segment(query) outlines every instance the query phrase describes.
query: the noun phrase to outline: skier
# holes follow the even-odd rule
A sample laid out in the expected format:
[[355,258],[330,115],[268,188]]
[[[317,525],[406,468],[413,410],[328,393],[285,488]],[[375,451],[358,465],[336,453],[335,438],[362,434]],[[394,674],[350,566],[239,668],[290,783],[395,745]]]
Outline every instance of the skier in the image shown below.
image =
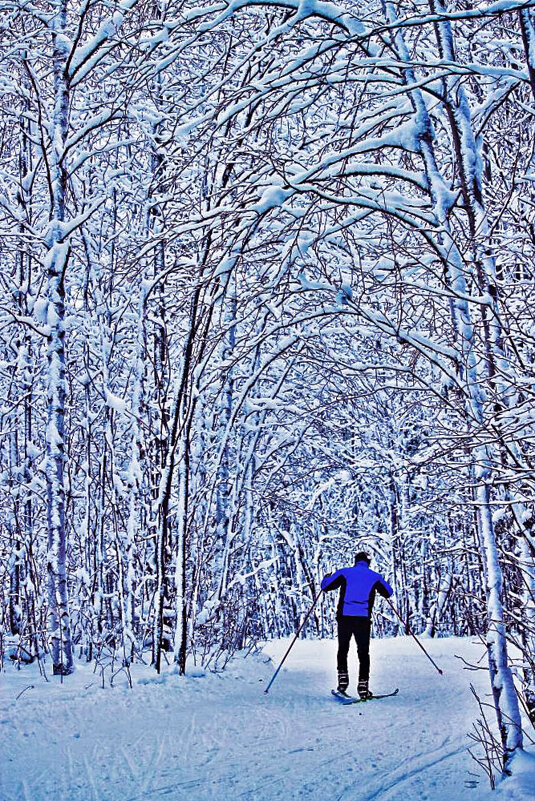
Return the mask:
[[337,668],[338,672],[338,692],[345,696],[349,683],[349,679],[347,659],[351,637],[355,637],[359,662],[358,696],[364,701],[374,696],[368,689],[370,662],[369,652],[371,616],[376,591],[387,599],[393,594],[393,590],[387,581],[379,574],[370,569],[370,556],[362,551],[355,554],[355,563],[353,567],[346,567],[326,576],[321,583],[322,590],[329,591],[340,588],[340,593],[337,612],[338,638]]

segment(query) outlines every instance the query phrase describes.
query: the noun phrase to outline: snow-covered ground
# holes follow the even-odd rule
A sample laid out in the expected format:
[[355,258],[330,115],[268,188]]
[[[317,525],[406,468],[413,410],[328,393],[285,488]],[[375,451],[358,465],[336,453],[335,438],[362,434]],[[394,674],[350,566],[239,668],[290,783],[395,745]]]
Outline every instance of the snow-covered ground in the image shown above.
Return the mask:
[[0,801],[180,801],[227,801],[231,799],[270,801],[301,799],[312,801],[531,801],[535,798],[535,756],[529,752],[519,762],[514,776],[492,794],[486,778],[467,752],[470,742],[466,736],[478,711],[469,687],[471,681],[482,696],[488,696],[487,671],[467,671],[455,653],[472,663],[485,664],[483,647],[476,640],[454,639],[426,641],[426,645],[445,673],[441,678],[410,638],[372,641],[372,688],[377,692],[400,687],[399,696],[354,706],[341,706],[329,695],[335,676],[335,642],[299,641],[267,696],[263,691],[274,669],[289,641],[270,642],[259,656],[237,657],[222,675],[194,670],[182,678],[171,667],[159,677],[147,666],[133,666],[133,689],[128,688],[124,673],[118,675],[112,688],[105,674],[105,689],[90,666],[82,665],[61,684],[57,677],[45,683],[34,665],[18,670],[8,664],[0,679]]

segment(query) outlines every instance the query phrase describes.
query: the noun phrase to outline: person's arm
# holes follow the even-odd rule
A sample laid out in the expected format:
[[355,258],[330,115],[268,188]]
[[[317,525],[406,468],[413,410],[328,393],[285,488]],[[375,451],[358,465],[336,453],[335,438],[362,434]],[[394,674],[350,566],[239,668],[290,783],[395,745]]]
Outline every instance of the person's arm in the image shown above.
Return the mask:
[[375,586],[377,591],[382,597],[386,598],[390,598],[393,594],[393,590],[389,583],[381,576],[380,576]]
[[343,573],[339,570],[332,574],[329,574],[322,579],[321,585],[321,589],[325,591],[329,591],[337,589],[342,585],[344,578]]

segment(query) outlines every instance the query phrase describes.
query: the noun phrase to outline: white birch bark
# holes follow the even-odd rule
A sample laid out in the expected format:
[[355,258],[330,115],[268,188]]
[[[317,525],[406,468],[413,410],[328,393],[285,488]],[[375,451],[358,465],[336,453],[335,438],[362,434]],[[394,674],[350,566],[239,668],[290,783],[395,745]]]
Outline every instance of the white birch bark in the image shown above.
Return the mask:
[[66,0],[57,0],[56,11],[51,23],[53,43],[54,101],[51,142],[49,157],[51,200],[50,223],[46,239],[48,251],[45,261],[48,279],[48,361],[47,384],[48,417],[46,437],[47,454],[46,467],[47,493],[49,621],[49,632],[54,673],[69,674],[74,669],[69,610],[66,553],[65,490],[64,467],[65,447],[65,276],[69,259],[69,242],[64,239],[63,226],[66,219],[66,202],[67,174],[62,152],[68,133],[69,89],[66,74]]

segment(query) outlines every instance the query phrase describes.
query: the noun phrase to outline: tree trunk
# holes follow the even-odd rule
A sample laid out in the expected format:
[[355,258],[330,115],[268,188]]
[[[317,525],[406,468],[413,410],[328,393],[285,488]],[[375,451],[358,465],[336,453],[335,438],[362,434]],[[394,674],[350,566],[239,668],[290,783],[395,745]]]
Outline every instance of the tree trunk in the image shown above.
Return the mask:
[[51,200],[52,204],[50,224],[47,239],[48,250],[46,261],[48,280],[48,362],[47,385],[48,418],[46,439],[47,451],[46,473],[47,489],[49,624],[54,673],[64,675],[72,672],[74,666],[69,612],[66,552],[65,489],[64,476],[65,448],[65,277],[70,253],[69,244],[63,237],[63,224],[66,219],[66,193],[68,177],[62,155],[68,130],[69,89],[66,74],[65,32],[66,22],[66,0],[58,0],[53,26],[54,111],[52,141],[50,152]]

